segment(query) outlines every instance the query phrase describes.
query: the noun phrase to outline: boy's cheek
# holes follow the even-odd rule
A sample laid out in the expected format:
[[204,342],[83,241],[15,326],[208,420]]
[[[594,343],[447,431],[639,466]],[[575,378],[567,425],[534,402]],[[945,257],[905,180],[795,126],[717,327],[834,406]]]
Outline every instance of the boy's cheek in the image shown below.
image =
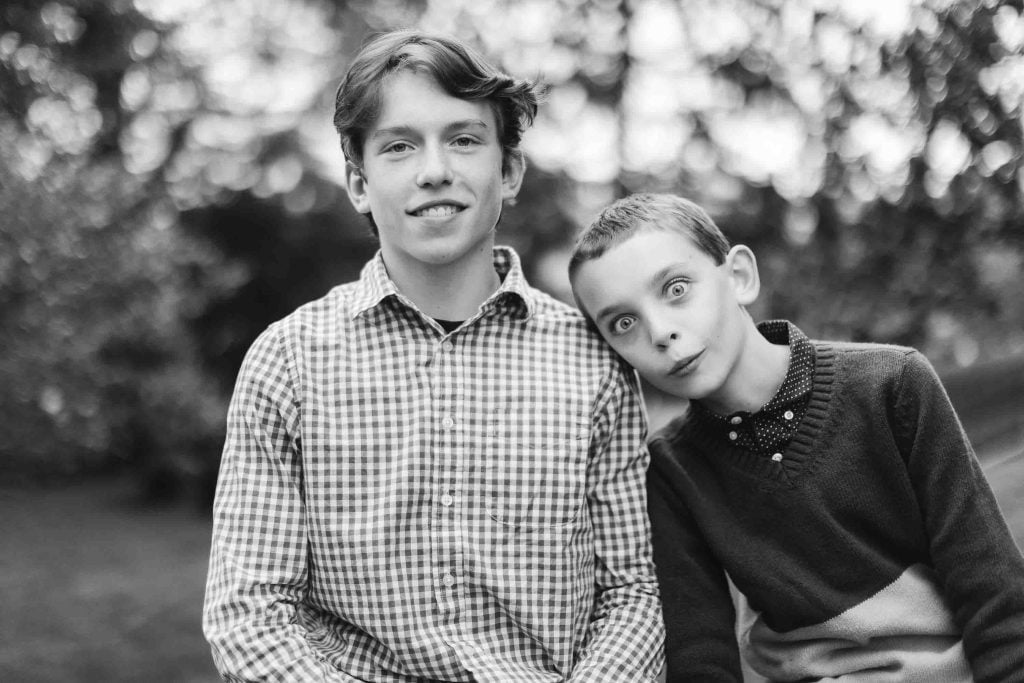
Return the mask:
[[609,344],[626,362],[643,375],[646,369],[643,356],[635,346],[623,343],[618,339],[613,340],[606,336],[605,339]]

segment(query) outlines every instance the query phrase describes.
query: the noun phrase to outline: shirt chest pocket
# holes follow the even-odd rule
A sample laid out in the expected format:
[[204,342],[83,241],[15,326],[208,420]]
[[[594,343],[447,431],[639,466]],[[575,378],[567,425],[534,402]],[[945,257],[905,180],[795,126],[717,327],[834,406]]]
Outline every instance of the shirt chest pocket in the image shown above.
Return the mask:
[[558,425],[539,419],[525,421],[502,417],[492,423],[486,437],[485,500],[488,517],[502,525],[520,528],[541,528],[571,525],[576,521],[586,503],[589,430],[586,425],[576,423]]

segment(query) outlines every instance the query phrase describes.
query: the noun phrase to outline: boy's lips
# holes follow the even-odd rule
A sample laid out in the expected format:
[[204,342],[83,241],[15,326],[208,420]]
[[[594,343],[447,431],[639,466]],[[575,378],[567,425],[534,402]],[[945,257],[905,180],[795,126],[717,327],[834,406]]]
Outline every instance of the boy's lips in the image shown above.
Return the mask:
[[687,375],[695,368],[696,362],[703,354],[703,350],[699,352],[682,359],[673,364],[668,373],[668,375],[678,378]]
[[449,200],[437,200],[421,204],[408,211],[409,214],[418,217],[441,218],[452,216],[466,208],[463,204]]

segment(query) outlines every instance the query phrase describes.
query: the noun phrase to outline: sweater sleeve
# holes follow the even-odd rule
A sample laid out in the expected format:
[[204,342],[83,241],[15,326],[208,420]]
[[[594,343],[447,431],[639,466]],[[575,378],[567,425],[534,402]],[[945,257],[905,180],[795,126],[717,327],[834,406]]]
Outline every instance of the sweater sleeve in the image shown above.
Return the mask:
[[648,472],[648,505],[656,570],[660,584],[666,629],[666,661],[667,683],[686,681],[743,681],[735,630],[735,613],[724,570],[714,556],[690,513],[676,484],[683,473],[673,457],[671,445],[665,440],[657,439],[651,443],[652,462]]
[[911,350],[907,356],[895,400],[900,446],[922,511],[934,566],[955,618],[963,633],[964,646],[977,683],[1024,681],[1024,559],[1016,545],[945,390],[930,363],[919,353]]

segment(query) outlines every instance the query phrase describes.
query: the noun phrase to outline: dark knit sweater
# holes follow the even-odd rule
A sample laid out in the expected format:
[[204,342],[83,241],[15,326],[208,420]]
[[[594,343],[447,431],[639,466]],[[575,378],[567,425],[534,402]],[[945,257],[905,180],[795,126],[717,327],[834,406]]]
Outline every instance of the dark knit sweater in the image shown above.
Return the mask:
[[889,673],[894,681],[966,681],[991,682],[1024,681],[1024,563],[950,403],[932,367],[920,353],[903,347],[815,341],[814,383],[808,408],[780,463],[728,445],[697,410],[678,418],[652,439],[649,478],[649,507],[667,630],[668,681],[742,681],[734,605],[726,575],[739,590],[740,643],[749,664],[770,681],[814,680],[860,672]]

